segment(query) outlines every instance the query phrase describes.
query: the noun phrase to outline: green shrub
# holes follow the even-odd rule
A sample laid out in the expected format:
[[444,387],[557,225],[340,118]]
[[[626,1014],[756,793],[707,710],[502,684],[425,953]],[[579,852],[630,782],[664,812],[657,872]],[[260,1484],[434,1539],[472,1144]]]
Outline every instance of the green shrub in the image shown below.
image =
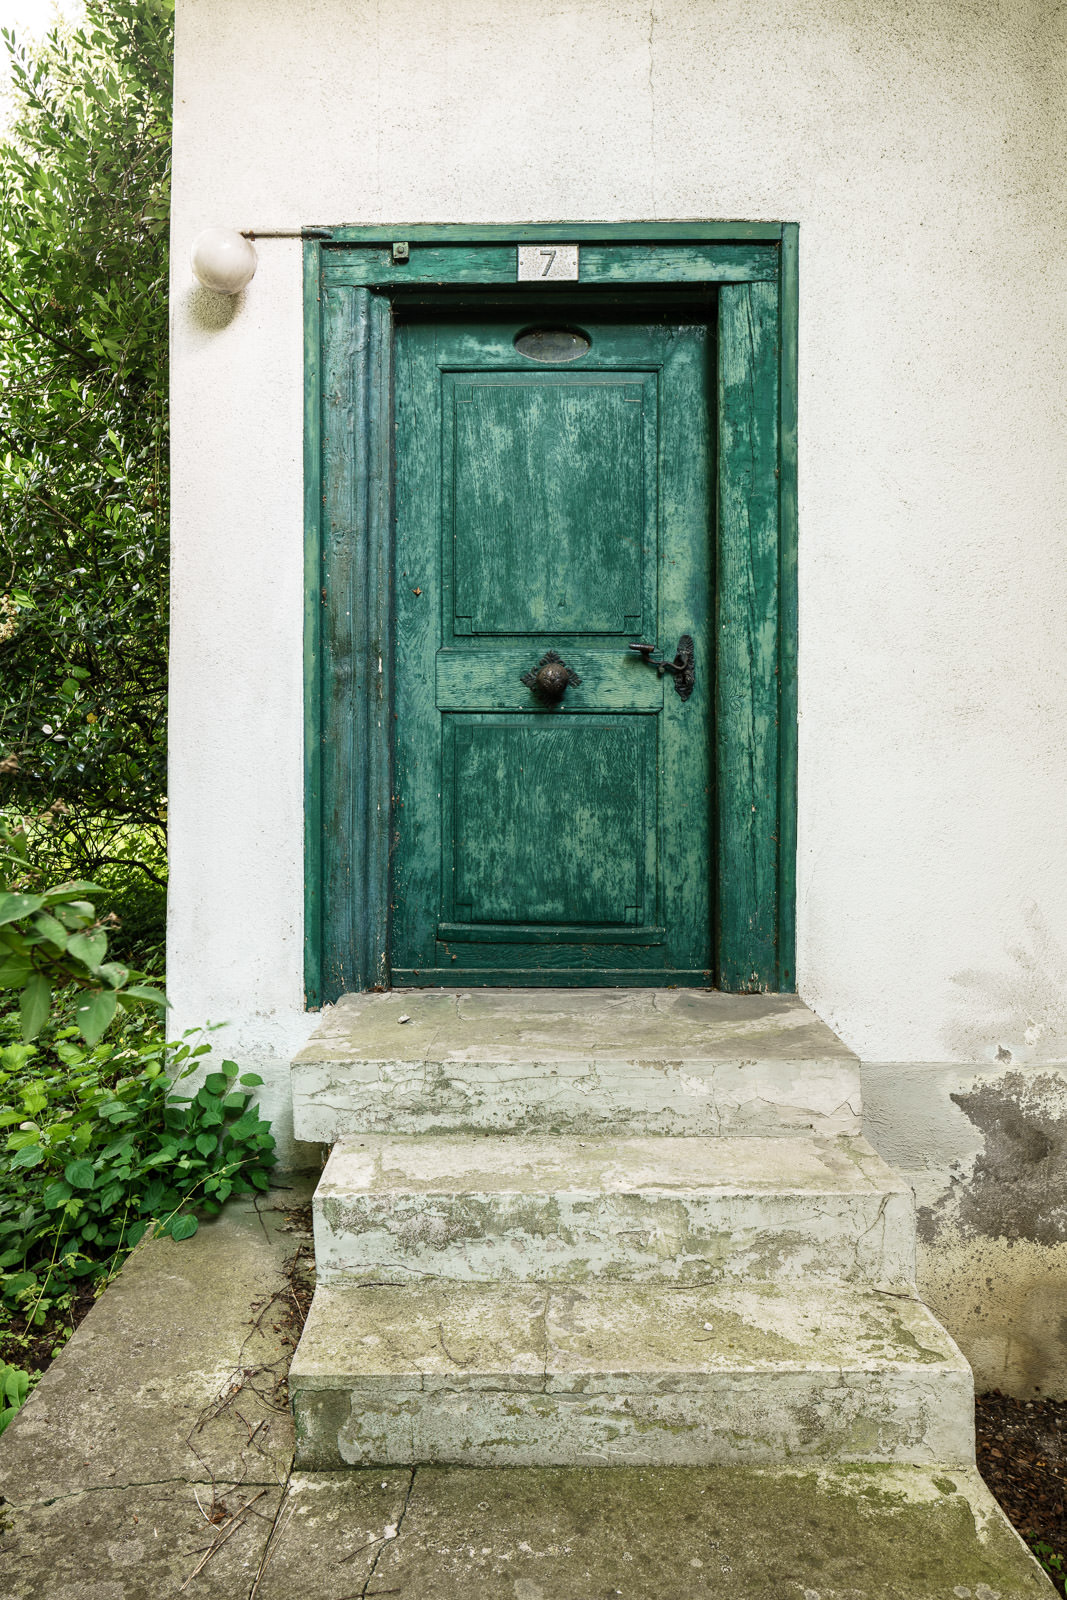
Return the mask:
[[83,812],[72,812],[65,807],[26,818],[11,810],[0,814],[0,837],[21,839],[23,851],[16,882],[7,886],[29,892],[70,880],[91,880],[110,912],[110,946],[113,958],[129,966],[161,977],[165,970],[167,860],[156,838],[133,824],[116,826],[111,819],[87,817]]
[[70,997],[76,1026],[89,1045],[95,1045],[110,1025],[120,1007],[127,1012],[147,1005],[165,1007],[165,997],[159,990],[139,981],[144,975],[107,958],[111,917],[101,918],[84,895],[99,892],[94,884],[79,881],[25,892],[32,875],[27,868],[27,834],[0,817],[0,988],[18,992],[23,1039],[32,1042],[50,1017],[58,996]]
[[0,516],[5,558],[0,597],[0,771],[6,803],[42,815],[59,802],[70,825],[101,839],[135,823],[165,849],[168,556],[167,283],[174,0],[86,0],[83,21],[25,45],[6,29],[0,37],[0,54],[8,57],[11,115],[0,143]]
[[115,959],[148,973],[161,974],[165,971],[167,894],[166,885],[148,878],[136,868],[119,865],[99,867],[94,876],[111,914],[116,920],[110,932],[110,947]]
[[196,1209],[213,1215],[230,1196],[266,1190],[275,1156],[269,1125],[259,1117],[250,1092],[263,1080],[226,1062],[185,1095],[173,1089],[203,1068],[210,1046],[185,1042],[167,1047],[159,1025],[133,1013],[104,1040],[86,1044],[74,1027],[47,1025],[34,1045],[21,1040],[19,1020],[10,1014],[0,1018],[0,1102],[9,1108],[0,1115],[0,1130],[8,1130],[0,1161],[0,1303],[24,1314],[31,1327],[68,1305],[79,1282],[103,1283],[149,1227],[180,1241],[197,1231]]

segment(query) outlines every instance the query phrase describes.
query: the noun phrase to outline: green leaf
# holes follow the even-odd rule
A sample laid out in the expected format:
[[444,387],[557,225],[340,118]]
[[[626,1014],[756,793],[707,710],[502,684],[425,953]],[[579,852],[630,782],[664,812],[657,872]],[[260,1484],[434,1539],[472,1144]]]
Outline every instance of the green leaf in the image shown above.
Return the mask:
[[28,955],[19,953],[0,960],[0,988],[21,988],[25,983],[33,970]]
[[216,1072],[210,1074],[205,1078],[203,1087],[212,1095],[217,1096],[224,1094],[229,1084],[229,1077],[225,1074]]
[[154,987],[137,984],[128,987],[125,991],[125,995],[132,998],[147,1001],[162,1007],[168,1007],[169,1003],[163,993]]
[[52,998],[52,992],[47,978],[39,974],[30,978],[23,991],[20,1003],[20,1015],[23,1037],[26,1042],[32,1041],[40,1032],[50,1013]]
[[211,1155],[217,1148],[218,1144],[217,1136],[206,1133],[202,1133],[197,1136],[195,1142],[196,1148],[202,1155],[207,1156]]
[[64,1177],[73,1189],[92,1189],[95,1175],[93,1163],[86,1159],[79,1159],[68,1164],[64,1170]]
[[36,1286],[38,1280],[35,1272],[27,1270],[10,1278],[5,1285],[5,1298],[15,1298]]
[[67,931],[59,920],[46,911],[41,911],[33,917],[33,927],[50,942],[56,945],[62,952],[66,947],[68,936]]
[[52,903],[56,916],[69,928],[74,929],[84,928],[88,924],[92,923],[95,917],[94,907],[88,902],[73,901],[68,903],[65,896],[61,901]]
[[231,1125],[228,1131],[231,1138],[236,1141],[242,1141],[259,1130],[259,1119],[251,1111],[246,1113]]
[[99,966],[97,975],[101,977],[114,988],[121,986],[126,980],[129,974],[129,969],[117,962],[104,962]]
[[262,1085],[264,1081],[261,1076],[253,1072],[249,1072],[241,1075],[239,1079],[240,1084],[249,1087],[257,1087]]
[[67,948],[69,955],[83,962],[94,973],[98,970],[105,957],[107,946],[107,935],[101,930],[97,929],[90,932],[76,933],[69,938]]
[[64,883],[44,893],[42,897],[44,905],[53,907],[67,902],[79,915],[88,914],[91,921],[94,912],[93,906],[87,902],[77,900],[73,897],[87,893],[100,894],[104,892],[99,886],[83,879]]
[[18,1150],[11,1159],[11,1165],[15,1168],[31,1168],[40,1164],[45,1158],[45,1154],[42,1148],[36,1144],[29,1144]]
[[191,1237],[197,1232],[198,1224],[196,1217],[187,1213],[182,1213],[173,1219],[168,1228],[171,1237],[176,1241],[181,1241]]
[[2,893],[0,897],[0,925],[10,923],[27,917],[44,905],[44,897],[40,895],[29,895],[13,893]]
[[21,1404],[29,1390],[30,1377],[26,1371],[5,1365],[0,1370],[3,1374],[3,1392],[5,1400],[17,1406]]
[[115,1013],[117,1000],[115,990],[94,990],[79,1001],[74,1013],[76,1024],[89,1045],[95,1045],[110,1023]]

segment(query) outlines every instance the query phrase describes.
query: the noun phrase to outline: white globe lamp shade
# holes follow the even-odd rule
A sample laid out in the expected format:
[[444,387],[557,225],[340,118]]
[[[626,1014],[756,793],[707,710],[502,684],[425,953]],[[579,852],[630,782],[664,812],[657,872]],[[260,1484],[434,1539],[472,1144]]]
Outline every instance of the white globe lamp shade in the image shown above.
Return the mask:
[[238,231],[218,227],[203,230],[194,241],[191,254],[191,263],[195,276],[204,287],[224,295],[235,295],[245,288],[255,273],[257,262],[256,252],[251,242]]

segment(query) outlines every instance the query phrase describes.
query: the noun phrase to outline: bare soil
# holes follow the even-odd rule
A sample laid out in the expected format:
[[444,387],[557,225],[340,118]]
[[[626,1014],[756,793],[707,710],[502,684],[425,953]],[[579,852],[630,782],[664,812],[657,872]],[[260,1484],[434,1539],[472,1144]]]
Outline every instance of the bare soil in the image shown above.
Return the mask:
[[95,1302],[96,1297],[92,1283],[87,1283],[75,1293],[71,1306],[62,1310],[53,1310],[40,1325],[31,1325],[21,1315],[13,1314],[0,1325],[0,1361],[28,1372],[35,1377],[44,1371],[58,1354]]
[[1067,1401],[1042,1400],[1018,1401],[995,1391],[976,1398],[977,1464],[986,1483],[1023,1539],[1034,1549],[1060,1591],[1067,1594]]

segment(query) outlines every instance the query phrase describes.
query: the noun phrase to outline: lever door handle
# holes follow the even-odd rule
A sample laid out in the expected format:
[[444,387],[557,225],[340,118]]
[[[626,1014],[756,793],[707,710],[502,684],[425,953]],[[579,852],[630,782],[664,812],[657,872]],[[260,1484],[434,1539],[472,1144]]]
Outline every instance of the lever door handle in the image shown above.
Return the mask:
[[695,659],[693,638],[684,633],[680,638],[674,661],[668,661],[653,654],[655,645],[644,642],[630,642],[628,649],[637,653],[646,664],[655,668],[658,676],[668,673],[672,675],[675,689],[680,698],[684,701],[691,695],[695,682]]

